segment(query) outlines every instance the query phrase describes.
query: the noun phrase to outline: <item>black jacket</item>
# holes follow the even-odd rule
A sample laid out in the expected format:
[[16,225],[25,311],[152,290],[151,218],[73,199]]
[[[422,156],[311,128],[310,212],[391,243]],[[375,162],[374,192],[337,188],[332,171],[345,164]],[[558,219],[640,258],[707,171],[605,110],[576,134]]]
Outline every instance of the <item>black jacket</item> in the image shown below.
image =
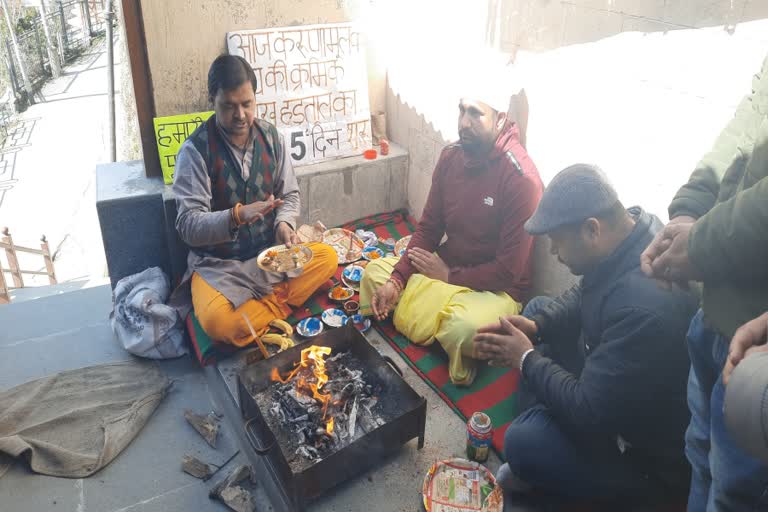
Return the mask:
[[639,266],[640,255],[663,224],[639,208],[631,208],[636,220],[635,228],[613,254],[582,278],[581,282],[558,298],[534,318],[542,341],[553,346],[578,339],[582,365],[579,374],[572,374],[552,360],[534,351],[526,358],[523,373],[527,388],[548,408],[563,427],[576,434],[600,437],[612,441],[620,437],[631,445],[630,452],[640,455],[653,467],[684,464],[684,433],[689,421],[686,394],[689,361],[686,343],[687,327],[698,305],[696,295],[679,289],[665,290],[643,274]]

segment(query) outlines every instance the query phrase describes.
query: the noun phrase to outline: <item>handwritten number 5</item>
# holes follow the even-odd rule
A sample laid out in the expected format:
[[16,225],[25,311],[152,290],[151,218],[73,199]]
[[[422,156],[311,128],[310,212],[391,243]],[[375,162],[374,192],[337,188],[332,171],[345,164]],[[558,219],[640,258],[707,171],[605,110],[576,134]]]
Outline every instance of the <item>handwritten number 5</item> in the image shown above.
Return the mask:
[[305,157],[306,153],[306,146],[303,141],[297,138],[303,135],[302,131],[292,132],[291,139],[291,148],[294,149],[298,147],[298,153],[294,152],[293,151],[291,155],[293,159],[301,161]]

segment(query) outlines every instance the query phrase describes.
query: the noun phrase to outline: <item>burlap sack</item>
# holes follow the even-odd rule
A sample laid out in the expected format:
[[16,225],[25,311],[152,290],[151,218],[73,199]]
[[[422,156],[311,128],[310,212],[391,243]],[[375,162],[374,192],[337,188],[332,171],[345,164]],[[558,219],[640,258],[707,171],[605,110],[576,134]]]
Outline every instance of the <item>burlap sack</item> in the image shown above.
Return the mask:
[[0,478],[9,468],[14,459],[27,461],[32,471],[52,476],[78,478],[90,476],[108,464],[130,443],[143,427],[165,395],[170,384],[156,364],[128,361],[67,371],[20,385],[0,393]]

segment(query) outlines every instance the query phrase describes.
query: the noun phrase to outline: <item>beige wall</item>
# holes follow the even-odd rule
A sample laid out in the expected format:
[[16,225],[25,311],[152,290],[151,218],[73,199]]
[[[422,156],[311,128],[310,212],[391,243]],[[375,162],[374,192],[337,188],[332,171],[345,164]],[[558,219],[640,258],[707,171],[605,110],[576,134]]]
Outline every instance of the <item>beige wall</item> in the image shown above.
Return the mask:
[[688,28],[698,28],[722,25],[734,25],[739,23],[768,17],[768,1],[764,0],[488,0],[497,6],[496,24],[500,47],[508,51],[518,48],[529,50],[547,50],[562,46],[593,41],[627,31],[657,32]]
[[[143,0],[142,5],[148,57],[154,91],[154,96],[157,115],[170,115],[207,109],[207,73],[209,65],[216,56],[225,52],[225,35],[228,31],[286,26],[352,21],[366,0]],[[371,111],[384,110],[385,74],[373,51],[369,47],[369,92]]]

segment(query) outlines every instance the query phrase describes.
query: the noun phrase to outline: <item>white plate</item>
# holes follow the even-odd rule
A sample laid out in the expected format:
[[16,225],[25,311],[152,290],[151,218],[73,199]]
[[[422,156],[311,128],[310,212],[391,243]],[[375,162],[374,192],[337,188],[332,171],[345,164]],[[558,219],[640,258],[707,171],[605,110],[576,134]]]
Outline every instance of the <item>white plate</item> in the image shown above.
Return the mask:
[[[346,301],[350,299],[354,296],[355,290],[349,287],[340,285],[334,287],[329,290],[328,295],[329,299],[336,302],[342,302]],[[334,289],[341,288],[347,293],[344,297],[340,298],[335,298],[333,295]]]
[[296,325],[296,330],[300,336],[307,337],[313,337],[319,335],[323,330],[323,324],[318,318],[314,317],[310,317],[302,320]]
[[322,314],[322,319],[325,324],[332,328],[340,327],[345,324],[345,321],[349,319],[346,314],[343,310],[334,308],[324,310]]
[[342,273],[342,277],[349,283],[359,283],[361,280],[364,272],[364,268],[358,265],[349,265],[344,269]]
[[[384,251],[376,247],[368,247],[364,249],[362,255],[365,260],[369,261],[373,261],[380,258],[384,257]],[[373,252],[374,253],[378,254],[378,257],[372,257]]]
[[[362,256],[362,250],[365,246],[364,241],[357,235],[351,231],[340,228],[333,228],[323,232],[323,242],[333,247],[337,254],[339,265],[346,264],[359,260]],[[350,246],[350,235],[352,239],[351,252],[349,252]]]
[[348,281],[342,274],[341,279],[342,283],[345,287],[350,288],[357,292],[361,291],[360,290],[360,284],[359,282],[355,283]]
[[[257,256],[257,265],[263,270],[273,273],[283,273],[302,268],[312,260],[313,256],[313,252],[308,246],[297,244],[290,249],[283,245],[278,245],[264,250]],[[265,259],[270,252],[275,253],[280,260],[277,265],[265,263]]]
[[352,321],[354,326],[358,329],[359,332],[364,333],[369,330],[371,326],[371,322],[370,318],[366,318],[359,314],[354,315],[345,319],[344,324],[345,325],[351,321]]

